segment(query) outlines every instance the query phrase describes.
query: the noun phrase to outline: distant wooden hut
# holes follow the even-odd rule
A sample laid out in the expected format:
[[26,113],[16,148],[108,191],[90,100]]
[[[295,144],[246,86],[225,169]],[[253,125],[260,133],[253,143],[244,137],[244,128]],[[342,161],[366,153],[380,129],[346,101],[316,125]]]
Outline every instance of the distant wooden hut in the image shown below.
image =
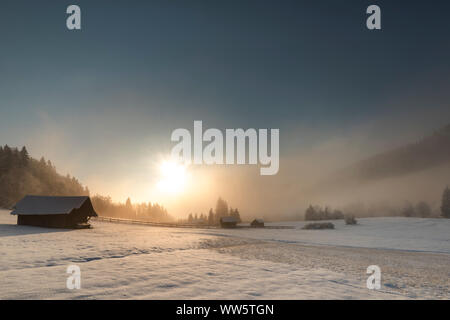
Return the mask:
[[262,219],[255,219],[250,223],[251,227],[259,228],[263,228],[264,226],[264,220]]
[[220,218],[220,224],[222,228],[236,228],[237,226],[238,220],[236,217],[232,216],[228,216]]
[[89,218],[98,216],[93,207],[90,198],[86,196],[75,196],[71,197],[57,196],[26,196],[14,206],[11,214],[18,216],[17,225],[26,225],[55,228],[87,228],[91,225],[88,224]]

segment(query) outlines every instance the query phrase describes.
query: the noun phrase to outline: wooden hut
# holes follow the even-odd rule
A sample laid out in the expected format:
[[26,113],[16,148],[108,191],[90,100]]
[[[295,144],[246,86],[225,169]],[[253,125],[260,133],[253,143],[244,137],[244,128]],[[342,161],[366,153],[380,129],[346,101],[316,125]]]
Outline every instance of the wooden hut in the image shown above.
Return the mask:
[[88,223],[90,217],[96,217],[98,216],[93,207],[90,198],[86,196],[75,196],[71,197],[63,196],[26,196],[14,206],[11,214],[18,216],[17,225],[26,225],[55,228],[87,228],[91,226]]
[[262,219],[254,219],[251,223],[251,227],[258,228],[263,228],[264,226],[264,220]]
[[222,228],[236,228],[238,221],[239,220],[235,217],[231,216],[228,216],[220,218],[220,224]]

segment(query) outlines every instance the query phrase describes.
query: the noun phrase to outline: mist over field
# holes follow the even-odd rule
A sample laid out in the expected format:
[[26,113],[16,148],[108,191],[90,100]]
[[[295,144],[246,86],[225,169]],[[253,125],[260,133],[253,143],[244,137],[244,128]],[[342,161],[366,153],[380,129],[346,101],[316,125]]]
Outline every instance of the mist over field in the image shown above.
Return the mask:
[[[31,172],[24,172],[24,187],[19,194],[11,197],[16,201],[28,192],[39,194],[46,190],[51,193],[65,192],[56,184],[69,183],[76,185],[76,194],[107,195],[112,195],[112,201],[124,202],[129,196],[133,203],[144,202],[160,203],[168,209],[168,213],[175,218],[186,218],[188,213],[206,213],[213,208],[218,197],[226,199],[231,207],[238,207],[244,220],[259,217],[274,221],[303,218],[304,211],[310,204],[339,209],[357,216],[401,215],[401,211],[406,205],[426,201],[431,207],[434,215],[438,215],[442,191],[450,180],[450,129],[448,124],[435,128],[424,127],[419,135],[415,125],[413,132],[403,128],[392,129],[390,135],[379,126],[356,127],[339,135],[321,134],[319,129],[296,133],[285,132],[292,145],[299,144],[294,148],[286,149],[285,144],[281,144],[280,171],[276,176],[260,176],[258,166],[241,165],[227,166],[213,165],[189,166],[187,173],[186,191],[172,195],[163,194],[153,187],[159,176],[150,163],[143,164],[142,175],[148,175],[147,182],[142,186],[139,179],[134,183],[124,186],[130,177],[126,168],[123,176],[115,177],[115,172],[105,173],[108,179],[119,183],[100,186],[95,183],[98,178],[89,176],[79,182],[74,177],[59,177],[56,172],[65,173],[59,168],[69,168],[74,165],[65,166],[64,158],[52,163],[45,169],[47,164],[34,160]],[[17,169],[8,176],[3,176],[3,182],[14,181],[14,174],[21,171]],[[117,197],[117,187],[125,197]],[[147,194],[143,198],[138,195],[143,191]],[[13,204],[10,200],[4,204],[8,207]],[[106,163],[114,159],[104,159]],[[46,169],[40,173],[32,172]]]
[[[257,305],[239,300],[320,299],[450,299],[450,0],[377,0],[375,4],[359,0],[245,0],[125,1],[79,0],[72,4],[55,0],[1,0],[0,11],[0,299],[168,299],[171,303],[145,303],[146,315],[160,308],[173,317],[175,304],[218,308],[213,299],[223,299],[239,307]],[[305,314],[303,307],[293,303],[294,314]],[[277,302],[260,301],[280,311]],[[344,306],[344,314],[356,313]]]
[[[189,198],[180,200],[180,207],[175,207],[175,213],[185,206],[194,212],[202,203],[206,211],[211,202],[204,201],[221,195],[233,205],[238,206],[245,217],[262,216],[270,220],[283,220],[302,217],[305,209],[311,204],[338,208],[358,216],[401,215],[400,211],[409,203],[414,204],[424,200],[432,207],[433,215],[438,215],[442,192],[450,179],[450,130],[449,125],[434,129],[423,130],[423,134],[392,135],[390,139],[382,137],[372,138],[363,135],[369,131],[354,132],[350,135],[332,138],[321,143],[306,147],[295,153],[291,152],[281,158],[280,171],[277,176],[268,178],[257,174],[257,169],[246,166],[227,167],[193,168],[196,176],[200,177],[198,185],[208,193],[193,190]],[[201,177],[212,177],[203,181]]]
[[[402,171],[397,161],[413,162],[422,152],[402,159],[373,159],[370,165],[395,166],[378,177],[351,176],[342,173],[363,160],[418,141],[450,123],[448,45],[446,36],[448,4],[444,1],[426,5],[418,3],[382,2],[384,30],[368,30],[365,24],[367,5],[359,1],[336,2],[323,0],[307,3],[290,0],[281,5],[275,1],[239,3],[239,11],[234,1],[182,3],[175,6],[164,1],[140,2],[130,7],[120,1],[115,3],[87,2],[80,5],[86,13],[81,30],[67,30],[65,23],[66,6],[10,1],[0,11],[0,28],[8,30],[0,56],[0,145],[26,147],[31,157],[50,159],[59,174],[74,177],[94,195],[99,194],[124,205],[129,197],[132,203],[160,203],[175,218],[185,218],[190,213],[206,213],[221,196],[247,220],[259,215],[274,220],[301,216],[310,204],[344,209],[350,207],[359,215],[369,207],[403,206],[405,202],[428,201],[436,210],[436,204],[448,180],[446,161]],[[191,130],[194,120],[202,120],[206,128],[280,129],[280,172],[272,177],[260,177],[257,166],[191,166],[187,171],[183,193],[162,192],[157,187],[161,179],[159,168],[171,151],[170,133],[179,128]],[[420,15],[422,24],[405,23],[402,18]],[[27,191],[51,191],[29,177],[36,187]],[[98,23],[106,14],[113,23]],[[30,29],[29,25],[42,27]]]

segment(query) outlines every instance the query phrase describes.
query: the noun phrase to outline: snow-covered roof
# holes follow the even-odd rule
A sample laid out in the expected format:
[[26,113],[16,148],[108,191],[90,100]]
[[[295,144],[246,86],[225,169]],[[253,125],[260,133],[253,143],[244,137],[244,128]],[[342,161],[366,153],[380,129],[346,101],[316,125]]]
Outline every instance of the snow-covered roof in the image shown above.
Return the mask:
[[79,209],[86,201],[90,201],[88,196],[32,196],[28,195],[18,202],[13,208],[14,210],[10,213],[13,215],[48,215],[65,214],[69,214],[75,209]]

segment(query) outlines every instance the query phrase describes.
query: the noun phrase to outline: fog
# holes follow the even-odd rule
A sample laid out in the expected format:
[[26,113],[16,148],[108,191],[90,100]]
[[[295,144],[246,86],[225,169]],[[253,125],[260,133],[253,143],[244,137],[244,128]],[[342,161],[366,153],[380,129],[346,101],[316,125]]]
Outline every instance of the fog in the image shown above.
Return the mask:
[[[442,192],[446,185],[450,184],[450,157],[435,165],[425,163],[425,167],[405,173],[396,162],[389,176],[359,177],[350,166],[361,163],[360,161],[381,153],[388,154],[382,162],[384,166],[389,163],[392,150],[413,144],[432,134],[446,122],[437,122],[437,127],[433,129],[424,124],[421,129],[417,124],[413,128],[397,125],[394,129],[381,120],[379,122],[353,128],[340,135],[333,135],[329,138],[323,137],[320,142],[285,150],[280,159],[280,172],[275,176],[260,176],[257,166],[199,166],[190,168],[195,180],[186,194],[166,202],[170,212],[183,216],[184,212],[206,213],[210,207],[214,207],[216,199],[220,196],[227,200],[231,207],[238,207],[243,218],[263,217],[267,220],[297,219],[302,217],[307,206],[312,205],[326,206],[359,216],[390,215],[398,215],[407,204],[415,205],[420,201],[426,201],[432,208],[433,214],[438,215]],[[307,138],[317,133],[304,131],[297,139]],[[351,177],[340,175],[343,168],[350,168]],[[442,148],[449,148],[448,139]],[[435,154],[428,154],[425,158],[433,158]],[[409,161],[416,161],[413,156]],[[374,160],[375,167],[378,161]]]
[[[129,196],[133,202],[150,202],[163,204],[172,216],[185,218],[189,213],[207,213],[210,208],[214,208],[217,197],[223,197],[231,207],[239,209],[243,218],[263,217],[268,220],[290,219],[302,217],[305,209],[310,204],[339,209],[359,215],[391,214],[409,202],[427,201],[436,212],[444,188],[450,181],[448,164],[430,167],[425,170],[379,179],[340,181],[333,178],[337,172],[371,156],[418,141],[449,123],[450,112],[411,110],[406,118],[404,109],[351,125],[326,122],[317,125],[291,124],[280,126],[280,168],[278,174],[273,176],[260,176],[259,166],[241,165],[207,166],[192,166],[188,169],[189,180],[184,191],[178,194],[163,194],[154,188],[158,181],[158,164],[170,151],[170,127],[164,128],[162,124],[151,123],[138,113],[133,113],[127,117],[123,113],[115,114],[108,113],[100,117],[91,117],[88,122],[82,120],[84,115],[80,115],[67,127],[67,121],[57,121],[50,115],[43,116],[39,126],[34,129],[34,134],[15,136],[12,145],[26,145],[33,157],[50,159],[59,173],[73,175],[94,194],[109,195],[115,201],[124,202]],[[123,119],[129,119],[134,125],[131,139],[124,136]]]

